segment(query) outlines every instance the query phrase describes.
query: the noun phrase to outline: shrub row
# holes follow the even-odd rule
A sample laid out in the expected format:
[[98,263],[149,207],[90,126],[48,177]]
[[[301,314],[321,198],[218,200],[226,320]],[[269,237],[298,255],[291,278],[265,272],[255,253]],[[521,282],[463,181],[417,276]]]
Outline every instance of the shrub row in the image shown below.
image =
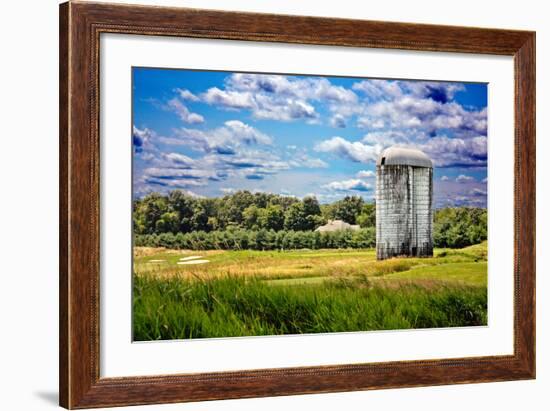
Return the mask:
[[287,231],[261,230],[253,231],[241,229],[209,232],[199,231],[184,233],[139,234],[135,236],[135,246],[162,247],[177,249],[208,250],[208,249],[241,250],[248,249],[261,250],[300,249],[306,248],[310,249],[343,248],[370,248],[376,246],[376,230],[372,227],[354,231],[350,230],[344,230],[332,232],[300,231]]

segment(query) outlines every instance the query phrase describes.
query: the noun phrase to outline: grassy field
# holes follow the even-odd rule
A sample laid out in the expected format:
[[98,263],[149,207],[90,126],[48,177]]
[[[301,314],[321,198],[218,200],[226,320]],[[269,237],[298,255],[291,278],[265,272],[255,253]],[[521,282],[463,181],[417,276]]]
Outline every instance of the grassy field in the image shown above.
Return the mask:
[[[376,262],[375,250],[218,251],[181,251],[136,247],[134,263],[134,340],[145,340],[245,336],[443,327],[485,325],[487,321],[487,247],[485,243],[457,250],[436,249],[434,258],[399,258]],[[202,264],[180,264],[194,260],[208,260]]]

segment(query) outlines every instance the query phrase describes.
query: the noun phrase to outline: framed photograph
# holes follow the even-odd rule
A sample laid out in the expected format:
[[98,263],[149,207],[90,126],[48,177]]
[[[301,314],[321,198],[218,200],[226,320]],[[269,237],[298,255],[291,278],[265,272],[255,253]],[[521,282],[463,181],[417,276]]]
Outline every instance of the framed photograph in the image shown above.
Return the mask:
[[70,2],[60,5],[60,405],[70,409],[527,379],[535,378],[535,32],[198,10],[194,9]]

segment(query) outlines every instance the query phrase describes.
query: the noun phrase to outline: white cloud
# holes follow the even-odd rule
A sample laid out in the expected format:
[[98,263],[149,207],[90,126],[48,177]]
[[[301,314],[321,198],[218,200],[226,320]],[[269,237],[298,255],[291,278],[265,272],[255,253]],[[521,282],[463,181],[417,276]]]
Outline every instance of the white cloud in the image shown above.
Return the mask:
[[227,80],[227,86],[231,89],[266,94],[288,96],[305,100],[324,100],[351,103],[357,102],[357,96],[353,91],[340,86],[333,85],[328,79],[320,77],[297,78],[280,75],[272,75],[241,73],[235,73]]
[[261,132],[257,129],[238,120],[231,120],[224,123],[223,127],[202,131],[204,130],[183,128],[175,131],[176,138],[162,138],[161,141],[165,144],[189,146],[192,150],[203,152],[216,152],[220,154],[235,154],[238,147],[248,145],[270,145],[272,141],[271,137]]
[[[202,102],[230,111],[246,110],[251,118],[285,121],[301,120],[311,124],[323,124],[341,128],[356,124],[367,129],[364,136],[335,136],[319,142],[313,149],[318,152],[331,154],[353,162],[372,164],[383,149],[392,145],[417,148],[423,151],[433,160],[436,167],[485,167],[487,162],[487,111],[465,108],[451,99],[464,87],[455,83],[417,82],[394,80],[363,80],[347,88],[335,85],[327,78],[234,73],[227,77],[225,83],[196,94],[184,88],[173,89],[175,97],[166,103],[157,103],[160,109],[174,111],[186,124],[198,124],[205,121],[201,114],[190,112],[193,108],[192,102]],[[240,120],[231,120],[216,128],[186,126],[176,130],[169,136],[160,136],[150,129],[134,127],[133,136],[138,169],[150,171],[146,176],[155,187],[196,185],[200,187],[212,181],[226,180],[235,187],[253,187],[254,182],[245,179],[261,179],[282,173],[278,178],[285,178],[288,174],[282,172],[293,168],[314,169],[328,168],[327,155],[312,156],[302,146],[273,144],[273,138]],[[361,170],[351,180],[335,181],[325,178],[315,184],[326,188],[325,196],[343,196],[347,190],[362,191],[368,188],[355,182],[374,177],[375,173],[369,170]],[[442,187],[458,187],[461,195],[480,200],[481,194],[474,195],[472,188],[482,184],[465,175],[455,180],[469,184],[452,184],[447,176],[441,177]],[[166,151],[159,143],[174,146],[185,146],[184,153]],[[291,189],[297,195],[307,191]],[[316,170],[319,176],[326,174]],[[236,118],[243,119],[240,112]]]
[[474,178],[472,176],[468,176],[463,174],[460,174],[456,179],[455,181],[461,183],[469,182],[474,181]]
[[486,176],[482,181],[483,183],[487,183],[488,182],[488,178]]
[[134,154],[136,157],[148,162],[152,161],[159,155],[159,151],[156,146],[156,141],[158,141],[159,137],[153,130],[146,128],[140,129],[134,125],[132,129],[132,142]]
[[363,92],[369,99],[389,99],[401,96],[403,93],[397,81],[385,80],[371,79],[367,79],[353,84],[352,89]]
[[301,154],[294,158],[297,158],[288,162],[294,167],[317,168],[328,168],[330,165],[321,159],[317,158],[313,158],[305,154]]
[[350,180],[336,181],[332,182],[322,186],[322,188],[330,190],[339,191],[369,191],[373,188],[371,185],[361,180],[357,179],[348,179]]
[[169,100],[167,104],[167,108],[177,114],[183,122],[191,124],[204,123],[204,117],[199,114],[190,112],[188,108],[177,98],[172,98],[174,99]]
[[397,144],[401,145],[416,144],[427,139],[427,136],[423,133],[409,130],[407,132],[399,130],[387,130],[385,131],[373,131],[365,134],[361,140],[361,142],[368,144],[377,144],[386,147]]
[[250,109],[254,107],[254,101],[251,93],[245,93],[234,91],[225,91],[215,87],[209,89],[201,95],[202,100],[209,104],[217,105],[221,105],[227,108],[238,109]]
[[192,169],[164,168],[153,167],[144,169],[144,176],[153,178],[170,180],[171,179],[182,179],[189,180],[191,185],[204,185],[204,181],[199,181],[191,182],[194,180],[202,180],[210,178],[216,178],[217,176],[215,170]]
[[147,152],[145,152],[140,155],[140,157],[145,161],[151,161],[155,159],[155,155],[151,153]]
[[477,188],[473,188],[469,193],[470,195],[477,196],[486,196],[487,194],[487,192],[488,191]]
[[256,129],[238,120],[232,120],[224,123],[226,129],[230,131],[228,134],[234,137],[247,144],[271,144],[272,140],[270,137]]
[[163,157],[174,165],[183,168],[189,168],[193,167],[196,163],[195,160],[189,157],[179,153],[167,153],[169,154],[164,154]]
[[397,98],[407,94],[422,98],[429,98],[436,101],[445,103],[452,99],[456,92],[465,90],[462,84],[446,82],[407,81],[393,80],[367,79],[354,84],[352,88],[365,94],[368,99],[384,99],[389,100]]
[[487,162],[487,136],[478,136],[466,139],[460,138],[438,137],[432,138],[425,143],[419,145],[418,147],[431,157],[434,161],[435,165],[440,167],[463,166],[486,166]]
[[360,170],[356,175],[357,178],[372,178],[376,175],[374,171],[368,170]]
[[225,194],[232,194],[238,191],[237,189],[229,187],[223,187],[225,188],[220,188],[220,191]]
[[356,162],[366,163],[375,161],[382,148],[378,145],[372,146],[366,145],[360,142],[351,142],[346,140],[341,137],[336,136],[328,140],[323,141],[315,146],[315,151],[331,153],[350,160]]
[[466,136],[476,135],[486,135],[487,129],[487,109],[477,110],[467,110],[459,104],[452,100],[457,92],[465,90],[463,84],[440,82],[373,80],[364,80],[353,85],[353,89],[361,92],[367,104],[359,105],[353,110],[357,115],[357,123],[358,127],[373,129],[389,128],[394,129],[422,129],[431,133],[443,129],[451,129]]
[[345,128],[346,126],[346,121],[345,117],[341,114],[335,114],[330,120],[330,125],[335,128]]
[[[337,110],[338,105],[355,105],[358,100],[356,95],[353,91],[340,86],[335,86],[328,80],[324,78],[296,78],[288,76],[241,73],[235,73],[228,78],[223,89],[212,87],[199,97],[208,104],[220,106],[230,110],[250,110],[253,116],[258,119],[269,119],[283,121],[289,121],[303,119],[311,123],[317,122],[319,117],[312,102],[322,102],[328,104],[331,109]],[[334,117],[333,122],[340,127],[344,124],[344,117]]]
[[176,88],[175,90],[182,99],[191,101],[195,102],[199,101],[199,98],[194,94],[188,90],[186,89]]
[[362,116],[357,119],[357,127],[361,128],[378,129],[383,129],[386,125],[387,124],[383,121],[385,120]]
[[202,187],[206,185],[205,183],[198,181],[194,180],[182,179],[173,178],[169,179],[150,177],[144,176],[143,180],[147,185],[152,186],[157,186],[172,189],[186,189],[192,187]]
[[133,146],[140,148],[152,148],[152,140],[157,136],[155,132],[147,128],[141,129],[137,128],[134,124],[132,131],[133,141]]

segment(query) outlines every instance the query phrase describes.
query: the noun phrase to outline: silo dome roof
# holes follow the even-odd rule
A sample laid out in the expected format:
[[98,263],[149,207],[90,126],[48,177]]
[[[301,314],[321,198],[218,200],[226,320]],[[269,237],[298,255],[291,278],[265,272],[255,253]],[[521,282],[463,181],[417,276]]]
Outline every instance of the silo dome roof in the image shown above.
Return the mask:
[[377,165],[407,165],[419,167],[426,167],[430,168],[433,167],[431,159],[423,152],[417,149],[398,147],[390,147],[381,152],[377,160]]

